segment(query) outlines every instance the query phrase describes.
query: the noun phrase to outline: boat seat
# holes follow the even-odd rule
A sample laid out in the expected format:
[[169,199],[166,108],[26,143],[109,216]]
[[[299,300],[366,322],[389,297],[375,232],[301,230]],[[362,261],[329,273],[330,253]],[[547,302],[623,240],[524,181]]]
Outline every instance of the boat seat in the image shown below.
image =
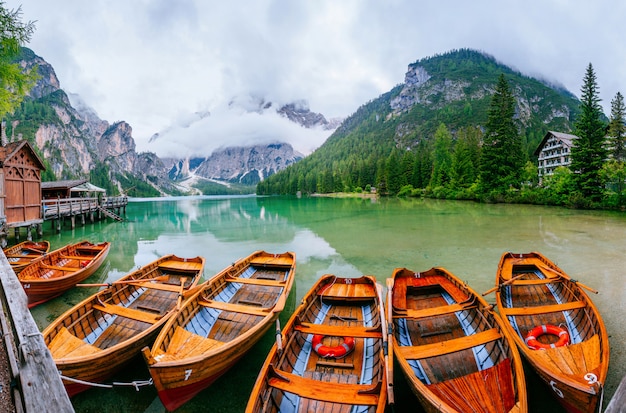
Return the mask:
[[344,336],[364,338],[382,338],[382,335],[378,328],[374,327],[352,326],[329,325],[304,322],[300,322],[294,327],[297,331],[308,334],[319,334],[327,336],[344,337]]
[[546,313],[550,313],[562,311],[567,311],[586,307],[586,303],[583,301],[573,301],[568,303],[548,305],[542,306],[524,307],[500,308],[504,315],[509,316],[534,315]]
[[464,304],[452,304],[450,305],[440,306],[422,309],[418,310],[412,309],[395,309],[394,318],[423,318],[428,317],[448,314],[459,311],[466,310],[470,308],[475,308],[475,306]]
[[141,287],[151,289],[166,291],[174,292],[179,293],[181,289],[179,285],[168,285],[161,283],[146,282],[144,281],[139,280],[135,281],[130,281],[126,284],[136,285],[134,286]]
[[346,383],[330,382],[324,382],[307,378],[280,370],[277,370],[270,364],[268,375],[268,385],[274,388],[287,392],[296,394],[301,397],[313,400],[335,403],[346,403],[346,400],[355,405],[374,406],[378,405],[379,401],[382,383],[379,382],[373,385],[363,385]]
[[232,282],[246,284],[251,284],[265,286],[269,286],[284,287],[286,283],[285,281],[281,281],[264,279],[255,278],[255,279],[250,278],[230,277],[226,277],[225,280],[229,282]]
[[120,316],[147,323],[154,324],[163,317],[161,315],[147,312],[135,309],[133,309],[117,305],[115,305],[104,303],[106,304],[94,304],[93,309],[110,314],[114,314]]
[[99,352],[101,349],[87,343],[70,333],[66,327],[62,327],[48,346],[52,356],[55,359],[60,359],[70,357],[74,357],[83,356]]
[[179,360],[186,358],[197,356],[205,353],[213,348],[223,345],[224,342],[204,337],[186,330],[179,326],[177,326],[168,345],[168,350],[164,353],[157,354],[154,358],[160,362]]
[[240,304],[211,300],[199,300],[198,304],[204,307],[213,308],[232,312],[236,312],[264,317],[271,313],[270,312],[271,308],[264,308],[256,306]]
[[394,347],[395,351],[402,354],[405,359],[421,359],[430,357],[439,356],[467,349],[487,343],[502,338],[497,329],[494,328],[471,335],[429,344],[414,346],[400,346]]

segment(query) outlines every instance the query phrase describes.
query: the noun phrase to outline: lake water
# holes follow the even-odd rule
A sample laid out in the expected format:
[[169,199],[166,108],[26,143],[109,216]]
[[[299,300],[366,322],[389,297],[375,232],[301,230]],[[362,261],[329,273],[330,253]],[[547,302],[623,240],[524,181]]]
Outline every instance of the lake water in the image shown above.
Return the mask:
[[[284,324],[297,304],[316,279],[326,273],[345,276],[374,275],[382,285],[395,267],[406,267],[417,272],[442,265],[481,293],[493,287],[497,264],[503,252],[539,251],[554,261],[572,277],[600,291],[598,295],[591,294],[606,323],[611,343],[611,365],[606,386],[605,407],[626,371],[624,320],[626,296],[624,285],[626,262],[626,213],[581,211],[547,207],[516,205],[489,205],[465,202],[408,199],[383,199],[287,198],[251,197],[192,197],[158,200],[132,200],[126,211],[127,222],[101,221],[55,233],[48,222],[44,227],[44,236],[56,248],[81,239],[112,242],[112,247],[104,266],[87,281],[91,283],[113,281],[137,267],[171,252],[185,258],[202,254],[206,259],[205,279],[255,250],[274,252],[295,251],[297,259],[296,283],[281,319]],[[178,411],[242,412],[259,369],[272,343],[272,331],[227,374]],[[134,388],[94,389],[78,395],[72,401],[77,412],[165,412],[152,386]],[[75,288],[57,299],[33,309],[32,313],[41,330],[63,312],[96,290],[92,288]],[[527,370],[531,411],[560,411],[536,377]],[[396,368],[396,412],[415,411],[416,402]],[[126,382],[150,378],[142,360],[138,360],[114,381]],[[486,301],[495,302],[491,294]]]

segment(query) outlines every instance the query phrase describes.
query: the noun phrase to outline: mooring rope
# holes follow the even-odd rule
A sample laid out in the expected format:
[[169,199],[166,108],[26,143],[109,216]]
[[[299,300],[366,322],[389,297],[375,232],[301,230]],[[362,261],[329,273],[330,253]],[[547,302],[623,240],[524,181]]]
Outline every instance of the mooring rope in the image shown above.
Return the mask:
[[60,375],[61,378],[67,381],[90,386],[94,387],[107,388],[111,388],[125,386],[130,386],[134,387],[137,392],[140,387],[153,385],[153,379],[151,378],[148,380],[138,380],[130,382],[114,382],[111,384],[98,383],[90,382],[65,376],[61,374]]

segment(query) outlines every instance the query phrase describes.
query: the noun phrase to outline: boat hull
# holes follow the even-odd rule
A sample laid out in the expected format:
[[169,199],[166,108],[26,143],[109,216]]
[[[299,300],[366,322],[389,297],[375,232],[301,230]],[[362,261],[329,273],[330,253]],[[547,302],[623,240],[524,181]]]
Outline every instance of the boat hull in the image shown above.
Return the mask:
[[506,332],[502,322],[485,300],[452,274],[442,268],[433,268],[427,271],[418,273],[403,268],[395,269],[387,284],[390,291],[387,299],[388,323],[393,326],[394,333],[392,351],[411,389],[427,412],[499,412],[527,412],[526,389],[521,358],[512,339]]
[[110,243],[92,244],[88,242],[80,242],[51,252],[34,261],[21,271],[18,277],[28,298],[28,309],[59,296],[96,272],[107,257],[110,247]]
[[[553,396],[569,413],[593,413],[598,411],[608,370],[610,352],[607,332],[599,312],[578,281],[572,279],[560,268],[546,257],[537,252],[517,254],[506,253],[501,256],[496,278],[496,302],[498,310],[505,322],[505,327],[515,342],[519,350],[548,388]],[[535,350],[525,343],[532,329],[547,325],[557,326],[568,333],[569,343],[563,346],[556,345],[559,337],[547,334],[536,339],[547,349]]]
[[180,258],[170,254],[162,257],[132,272],[110,284],[93,284],[106,287],[79,303],[50,324],[43,332],[44,341],[51,353],[70,397],[90,388],[94,384],[101,384],[118,372],[129,362],[140,355],[141,349],[152,344],[162,327],[175,312],[186,294],[191,294],[202,276],[205,262],[204,257]]
[[291,317],[267,356],[250,396],[246,409],[246,413],[277,413],[281,411],[323,411],[345,413],[355,411],[371,413],[381,413],[385,411],[388,398],[388,374],[383,331],[385,331],[380,287],[372,275],[358,278],[343,278],[325,274],[309,291]]
[[144,348],[143,353],[156,389],[163,404],[170,411],[180,407],[226,372],[258,342],[274,324],[284,307],[295,277],[295,253],[273,254],[257,251],[220,272],[200,287],[198,292],[187,300],[175,317],[170,320],[160,333],[151,349]]

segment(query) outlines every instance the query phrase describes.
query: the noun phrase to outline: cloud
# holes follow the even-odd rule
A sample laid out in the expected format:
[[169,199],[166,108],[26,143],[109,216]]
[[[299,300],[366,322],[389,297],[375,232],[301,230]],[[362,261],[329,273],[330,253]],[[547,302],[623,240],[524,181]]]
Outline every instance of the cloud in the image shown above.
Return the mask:
[[[626,3],[619,0],[529,0],[524,2],[435,0],[391,0],[382,2],[373,0],[262,0],[241,4],[212,0],[136,0],[30,0],[22,6],[24,20],[36,20],[37,28],[29,47],[53,65],[65,91],[77,93],[107,121],[125,120],[132,125],[138,150],[150,150],[149,137],[172,126],[182,116],[208,110],[212,116],[200,123],[243,140],[286,134],[277,118],[261,122],[250,113],[237,123],[230,112],[221,111],[234,96],[261,96],[267,101],[286,103],[306,99],[311,109],[329,118],[350,116],[361,105],[403,82],[407,66],[422,58],[460,48],[478,49],[521,71],[565,86],[571,92],[578,96],[587,64],[594,64],[605,112],[610,110],[610,101],[618,91],[626,93],[626,44],[622,40]],[[218,140],[216,131],[195,131],[196,127],[180,133],[181,139],[193,131],[207,148]],[[247,121],[258,127],[277,127],[276,133],[253,132]],[[17,8],[21,0],[6,0],[5,7]],[[227,116],[222,123],[216,117]]]

